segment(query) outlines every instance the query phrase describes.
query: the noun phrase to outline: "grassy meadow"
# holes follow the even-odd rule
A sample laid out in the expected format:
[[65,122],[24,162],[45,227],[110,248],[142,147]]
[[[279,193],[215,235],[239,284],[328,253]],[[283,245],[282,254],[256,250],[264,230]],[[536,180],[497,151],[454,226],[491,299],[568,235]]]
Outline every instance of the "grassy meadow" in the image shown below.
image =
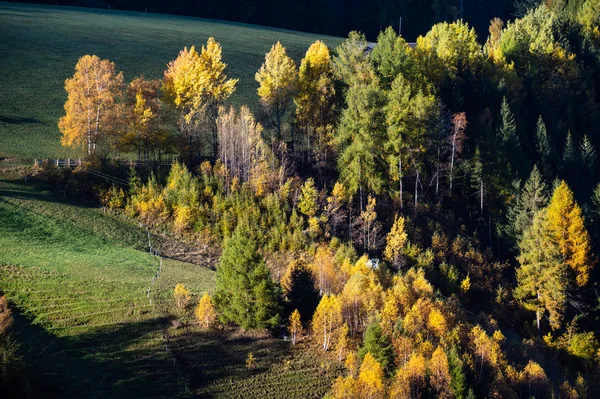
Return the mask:
[[1,2],[0,7],[0,156],[35,157],[74,157],[80,155],[78,151],[61,147],[57,122],[62,114],[65,100],[64,81],[70,76],[79,57],[85,54],[93,54],[115,61],[118,70],[123,70],[126,82],[141,74],[149,78],[161,78],[167,63],[175,58],[183,46],[202,46],[211,35],[222,44],[224,61],[228,64],[228,76],[240,79],[236,92],[231,99],[233,105],[247,104],[255,108],[257,103],[255,73],[263,62],[265,54],[278,39],[287,47],[289,54],[299,61],[310,44],[320,38],[331,46],[337,45],[342,39],[235,23],[166,15],[53,6],[5,3]]
[[[35,394],[42,394],[46,397],[213,397],[217,398],[254,397],[285,398],[320,397],[327,391],[338,370],[334,363],[314,355],[303,346],[292,348],[289,342],[259,334],[251,334],[232,329],[207,330],[198,326],[191,314],[201,292],[214,290],[214,272],[205,267],[165,258],[160,276],[151,284],[158,268],[158,260],[147,253],[147,233],[136,224],[90,205],[81,199],[72,197],[40,181],[25,181],[21,173],[0,173],[0,290],[5,293],[16,312],[15,333],[21,343],[28,379]],[[186,312],[174,308],[173,287],[183,282],[194,295]],[[245,361],[249,351],[257,358],[257,369],[246,370]],[[150,286],[152,304],[146,294]]]

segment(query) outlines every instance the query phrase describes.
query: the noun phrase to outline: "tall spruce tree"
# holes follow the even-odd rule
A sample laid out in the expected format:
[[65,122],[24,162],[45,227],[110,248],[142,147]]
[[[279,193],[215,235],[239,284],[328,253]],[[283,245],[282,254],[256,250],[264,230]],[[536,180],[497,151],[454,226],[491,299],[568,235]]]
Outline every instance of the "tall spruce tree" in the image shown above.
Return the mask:
[[551,158],[551,146],[549,137],[547,131],[546,127],[540,114],[536,127],[536,149],[540,167],[542,174],[546,179],[550,179],[552,175]]
[[500,158],[508,163],[508,168],[503,169],[510,174],[509,180],[518,177],[518,172],[521,165],[521,160],[522,154],[520,150],[520,141],[517,132],[517,128],[515,120],[506,97],[503,97],[502,103],[501,105],[500,124],[498,128],[498,134],[501,144]]
[[257,244],[244,227],[238,227],[234,233],[226,242],[216,275],[216,290],[215,301],[222,321],[235,323],[246,329],[255,329],[272,328],[278,325],[280,318],[280,303],[281,291],[272,280],[270,273],[262,257],[257,251]]
[[538,169],[535,164],[529,178],[524,185],[519,194],[508,209],[507,213],[508,223],[506,234],[510,240],[515,244],[515,248],[522,238],[523,232],[530,227],[537,212],[545,206],[547,202],[547,187]]
[[393,369],[395,353],[389,337],[383,334],[381,326],[379,323],[373,323],[368,326],[364,336],[363,344],[358,353],[360,358],[363,359],[367,353],[370,353],[377,361],[386,372],[390,373]]

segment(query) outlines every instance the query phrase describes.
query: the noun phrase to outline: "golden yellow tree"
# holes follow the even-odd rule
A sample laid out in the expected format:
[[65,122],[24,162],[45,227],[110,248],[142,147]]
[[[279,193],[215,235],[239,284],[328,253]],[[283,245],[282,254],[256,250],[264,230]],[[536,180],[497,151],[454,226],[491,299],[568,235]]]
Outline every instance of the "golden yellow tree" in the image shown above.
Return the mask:
[[292,344],[295,345],[297,340],[298,335],[302,333],[302,329],[301,316],[298,310],[296,308],[289,317],[288,330],[291,336],[292,340]]
[[384,372],[382,368],[369,351],[365,356],[358,376],[358,382],[360,397],[368,399],[378,399],[384,397],[385,389],[383,382],[384,380]]
[[194,313],[197,319],[204,327],[208,327],[215,322],[217,315],[211,296],[206,291],[199,301]]
[[349,346],[349,330],[347,325],[343,324],[341,328],[338,329],[337,334],[335,346],[335,350],[337,354],[338,361],[343,361]]
[[333,115],[335,91],[334,87],[330,53],[328,48],[322,41],[316,41],[309,48],[301,62],[298,78],[298,92],[295,98],[296,110],[296,118],[308,141],[308,149],[313,151],[318,163],[326,161],[330,148],[331,134],[333,130]]
[[189,302],[191,298],[191,294],[190,291],[186,289],[184,284],[178,283],[175,287],[174,294],[176,305],[179,308],[185,308]]
[[258,94],[263,105],[271,117],[274,126],[276,130],[276,140],[281,140],[282,121],[290,101],[293,96],[296,89],[298,74],[294,61],[287,55],[285,47],[278,41],[265,56],[265,61],[255,75],[255,79],[259,83]]
[[421,354],[413,353],[403,367],[398,370],[392,384],[389,397],[394,399],[415,398],[420,398],[425,385],[426,365],[426,360]]
[[315,341],[321,344],[324,351],[327,351],[330,347],[335,336],[342,323],[342,313],[340,301],[335,295],[324,295],[321,300],[313,316],[311,327]]
[[360,393],[358,387],[357,380],[351,375],[345,377],[341,376],[337,377],[332,386],[331,394],[333,399],[355,399],[360,397]]
[[384,301],[383,308],[380,313],[381,319],[380,324],[382,328],[383,335],[391,336],[399,316],[399,304],[395,294],[392,290],[387,290],[384,295]]
[[115,64],[108,60],[103,60],[95,55],[84,55],[77,62],[74,75],[65,81],[65,87],[68,97],[64,106],[65,114],[58,122],[58,127],[62,134],[61,142],[62,146],[79,147],[86,145],[88,155],[95,153],[99,143],[117,131],[122,120],[122,114],[123,76],[121,72],[116,73]]
[[213,155],[217,157],[217,124],[218,108],[235,90],[238,79],[228,79],[224,72],[227,65],[222,60],[222,48],[211,36],[199,54],[193,45],[189,50],[185,48],[181,51],[176,59],[168,64],[163,80],[163,93],[166,101],[179,111],[179,129],[187,140],[188,151],[190,156],[192,155],[198,140],[198,135],[202,128],[202,123],[207,121],[212,134],[213,150]]
[[387,236],[387,242],[383,257],[390,262],[391,262],[394,267],[399,268],[403,266],[403,250],[407,240],[407,235],[405,231],[405,219],[401,216],[395,215],[394,223],[390,232]]
[[565,262],[574,272],[577,285],[582,286],[586,285],[589,278],[590,271],[594,264],[593,257],[591,253],[590,237],[585,227],[583,215],[581,209],[575,200],[572,192],[563,180],[555,190],[551,200],[547,208],[547,216],[549,227],[560,249],[561,254],[565,258]]
[[122,138],[120,144],[124,151],[137,151],[138,160],[150,160],[167,147],[170,137],[167,129],[161,128],[160,115],[161,103],[159,97],[159,89],[161,84],[159,80],[147,80],[142,77],[138,77],[131,81],[127,89],[127,99],[125,104],[127,109],[128,127],[126,133]]
[[436,391],[438,398],[442,399],[451,398],[452,394],[450,387],[451,377],[449,369],[448,359],[443,349],[438,346],[432,355],[429,365],[431,387]]

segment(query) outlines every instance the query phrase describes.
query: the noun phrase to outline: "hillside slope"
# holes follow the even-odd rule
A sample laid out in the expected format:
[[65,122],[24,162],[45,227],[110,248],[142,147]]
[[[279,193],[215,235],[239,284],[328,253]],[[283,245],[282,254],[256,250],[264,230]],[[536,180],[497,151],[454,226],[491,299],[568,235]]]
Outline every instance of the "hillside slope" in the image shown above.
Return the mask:
[[312,42],[320,38],[333,47],[342,39],[249,25],[166,15],[53,6],[0,3],[0,85],[2,92],[0,99],[0,156],[43,157],[61,157],[76,156],[79,152],[60,147],[57,123],[63,111],[66,94],[63,88],[65,79],[72,75],[74,67],[79,57],[88,53],[112,60],[124,74],[126,82],[141,74],[149,78],[160,78],[168,62],[174,59],[184,46],[202,46],[211,35],[222,44],[224,61],[229,65],[227,72],[230,77],[239,78],[238,88],[231,100],[235,105],[246,104],[253,106],[257,105],[255,74],[271,46],[279,40],[286,46],[289,53],[298,61]]

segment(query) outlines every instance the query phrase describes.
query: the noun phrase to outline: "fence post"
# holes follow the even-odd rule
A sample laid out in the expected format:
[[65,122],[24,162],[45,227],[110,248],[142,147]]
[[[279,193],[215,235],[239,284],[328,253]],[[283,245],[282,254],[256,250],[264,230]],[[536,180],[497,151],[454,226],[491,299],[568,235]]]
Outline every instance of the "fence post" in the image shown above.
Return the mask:
[[56,166],[59,167],[59,159],[56,159]]

